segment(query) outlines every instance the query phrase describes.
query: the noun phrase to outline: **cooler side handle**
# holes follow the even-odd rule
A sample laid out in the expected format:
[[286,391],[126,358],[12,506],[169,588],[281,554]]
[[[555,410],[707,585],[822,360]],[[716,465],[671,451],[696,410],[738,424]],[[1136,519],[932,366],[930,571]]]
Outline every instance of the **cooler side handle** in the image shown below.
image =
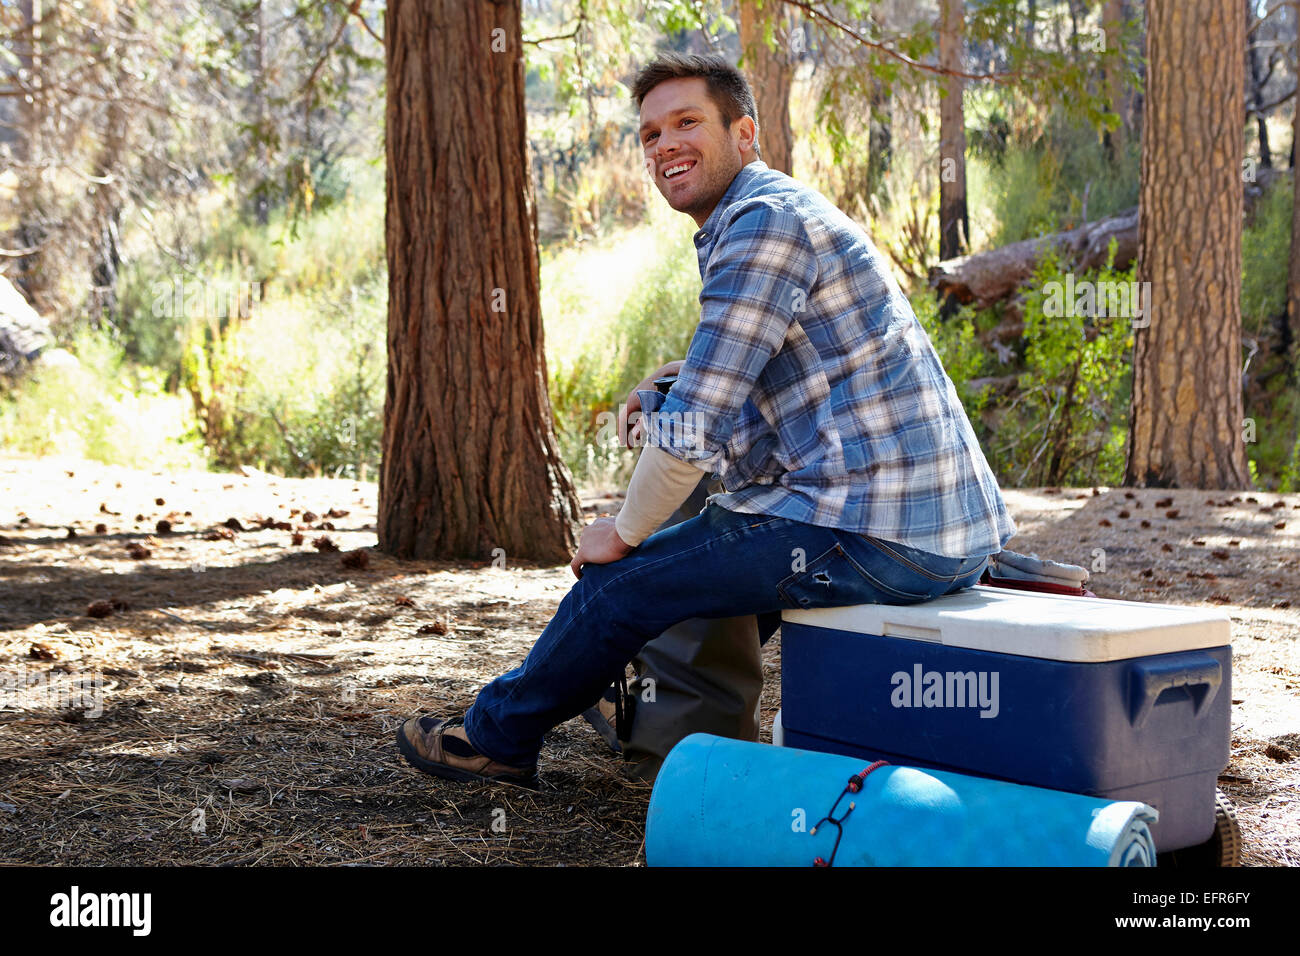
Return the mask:
[[1169,661],[1138,661],[1133,664],[1131,672],[1131,722],[1136,729],[1145,723],[1158,700],[1165,691],[1186,686],[1192,699],[1195,715],[1199,716],[1215,697],[1223,679],[1221,663],[1212,657],[1202,654]]
[[884,637],[892,637],[936,643],[942,643],[942,629],[908,624],[885,622],[882,629]]

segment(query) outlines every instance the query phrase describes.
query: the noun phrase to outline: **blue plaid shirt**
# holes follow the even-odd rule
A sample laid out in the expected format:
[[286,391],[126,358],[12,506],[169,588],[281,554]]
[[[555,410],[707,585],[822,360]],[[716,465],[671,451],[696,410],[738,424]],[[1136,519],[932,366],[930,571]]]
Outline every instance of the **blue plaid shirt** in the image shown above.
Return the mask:
[[733,511],[771,515],[874,536],[947,557],[965,558],[998,552],[1015,532],[998,487],[953,386],[922,327],[865,231],[815,191],[757,161],[744,166],[695,238],[702,280],[701,315],[678,379],[658,413],[646,416],[647,441],[720,477],[726,492],[709,499]]

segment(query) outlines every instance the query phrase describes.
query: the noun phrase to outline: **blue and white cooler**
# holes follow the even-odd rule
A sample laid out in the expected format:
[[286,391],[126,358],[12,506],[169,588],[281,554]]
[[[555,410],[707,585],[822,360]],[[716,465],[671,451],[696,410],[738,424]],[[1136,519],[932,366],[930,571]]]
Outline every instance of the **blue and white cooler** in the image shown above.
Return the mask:
[[1231,686],[1230,622],[1226,614],[1214,609],[1039,594],[978,586],[959,593],[913,606],[868,605],[820,610],[789,610],[783,613],[781,741],[785,746],[975,775],[1116,800],[1141,801],[1159,810],[1159,822],[1150,829],[1160,852],[1203,844],[1216,832],[1216,782],[1229,757]]

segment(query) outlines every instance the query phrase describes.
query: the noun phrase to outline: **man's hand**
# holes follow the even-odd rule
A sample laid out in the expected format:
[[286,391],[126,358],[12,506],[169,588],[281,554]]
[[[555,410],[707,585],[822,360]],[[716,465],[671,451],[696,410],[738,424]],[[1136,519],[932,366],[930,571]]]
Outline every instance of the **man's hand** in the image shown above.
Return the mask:
[[655,390],[655,380],[662,377],[678,374],[685,360],[677,360],[668,363],[636,385],[629,394],[620,411],[619,422],[619,436],[626,436],[624,447],[631,448],[639,446],[644,430],[640,420],[634,425],[629,434],[628,421],[631,414],[642,410],[638,390]]
[[612,563],[630,554],[634,548],[623,541],[616,531],[614,518],[605,516],[595,519],[581,534],[578,549],[571,563],[571,569],[577,578],[582,578],[582,565],[586,563],[595,564],[603,564]]

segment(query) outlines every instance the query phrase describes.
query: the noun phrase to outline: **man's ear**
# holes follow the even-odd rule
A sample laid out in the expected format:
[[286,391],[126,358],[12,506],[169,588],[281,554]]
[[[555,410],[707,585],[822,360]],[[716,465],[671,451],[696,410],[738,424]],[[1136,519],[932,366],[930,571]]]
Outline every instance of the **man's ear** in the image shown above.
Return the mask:
[[759,129],[753,118],[748,116],[742,116],[733,126],[738,141],[738,145],[742,154],[752,151],[756,143]]

